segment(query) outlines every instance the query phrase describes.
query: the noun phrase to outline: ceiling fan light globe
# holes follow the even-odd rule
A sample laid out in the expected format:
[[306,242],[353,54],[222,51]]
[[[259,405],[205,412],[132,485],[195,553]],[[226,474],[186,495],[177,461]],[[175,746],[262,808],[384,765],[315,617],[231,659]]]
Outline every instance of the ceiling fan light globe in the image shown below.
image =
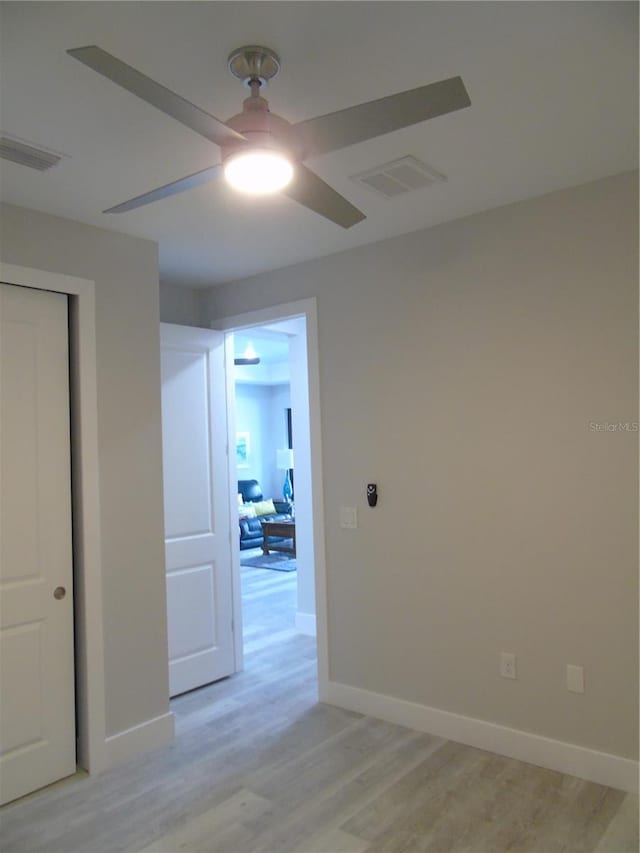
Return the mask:
[[235,154],[229,157],[224,164],[224,174],[227,181],[233,188],[241,192],[254,195],[263,195],[277,192],[289,184],[293,176],[293,166],[286,156],[277,151],[261,149],[256,149]]

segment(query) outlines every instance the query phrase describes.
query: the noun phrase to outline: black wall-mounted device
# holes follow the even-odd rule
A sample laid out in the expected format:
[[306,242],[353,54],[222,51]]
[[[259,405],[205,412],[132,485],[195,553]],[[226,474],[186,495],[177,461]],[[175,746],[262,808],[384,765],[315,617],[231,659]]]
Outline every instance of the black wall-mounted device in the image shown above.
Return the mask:
[[376,507],[378,499],[377,484],[371,483],[367,485],[367,500],[370,507]]

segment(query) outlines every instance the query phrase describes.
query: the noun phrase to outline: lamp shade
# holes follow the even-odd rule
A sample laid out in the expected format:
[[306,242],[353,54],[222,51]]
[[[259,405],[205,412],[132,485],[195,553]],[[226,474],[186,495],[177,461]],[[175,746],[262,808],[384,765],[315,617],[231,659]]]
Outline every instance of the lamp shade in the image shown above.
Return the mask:
[[281,449],[276,451],[277,455],[277,468],[283,470],[294,469],[294,458],[292,449]]

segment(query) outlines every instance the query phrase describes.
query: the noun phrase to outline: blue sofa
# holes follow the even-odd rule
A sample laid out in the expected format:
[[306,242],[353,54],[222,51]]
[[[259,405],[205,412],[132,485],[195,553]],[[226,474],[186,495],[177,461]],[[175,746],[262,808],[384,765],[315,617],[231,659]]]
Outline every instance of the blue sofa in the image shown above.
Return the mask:
[[[288,502],[274,499],[273,502],[276,513],[254,518],[239,518],[240,538],[240,548],[245,549],[261,547],[263,543],[261,521],[280,520],[290,516],[292,507]],[[244,503],[254,503],[265,500],[258,480],[238,480],[238,493],[242,495]],[[283,541],[273,538],[273,542]]]

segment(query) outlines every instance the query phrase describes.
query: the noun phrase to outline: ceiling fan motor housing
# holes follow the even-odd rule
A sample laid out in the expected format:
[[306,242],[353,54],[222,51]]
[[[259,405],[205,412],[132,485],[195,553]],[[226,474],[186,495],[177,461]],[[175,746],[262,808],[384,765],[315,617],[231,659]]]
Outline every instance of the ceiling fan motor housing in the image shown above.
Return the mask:
[[295,159],[301,159],[300,144],[294,129],[290,123],[283,118],[270,112],[267,100],[259,95],[253,95],[243,101],[243,111],[228,120],[226,125],[244,136],[246,141],[233,142],[221,147],[222,159],[223,163],[230,157],[247,148],[273,149],[282,152]]

